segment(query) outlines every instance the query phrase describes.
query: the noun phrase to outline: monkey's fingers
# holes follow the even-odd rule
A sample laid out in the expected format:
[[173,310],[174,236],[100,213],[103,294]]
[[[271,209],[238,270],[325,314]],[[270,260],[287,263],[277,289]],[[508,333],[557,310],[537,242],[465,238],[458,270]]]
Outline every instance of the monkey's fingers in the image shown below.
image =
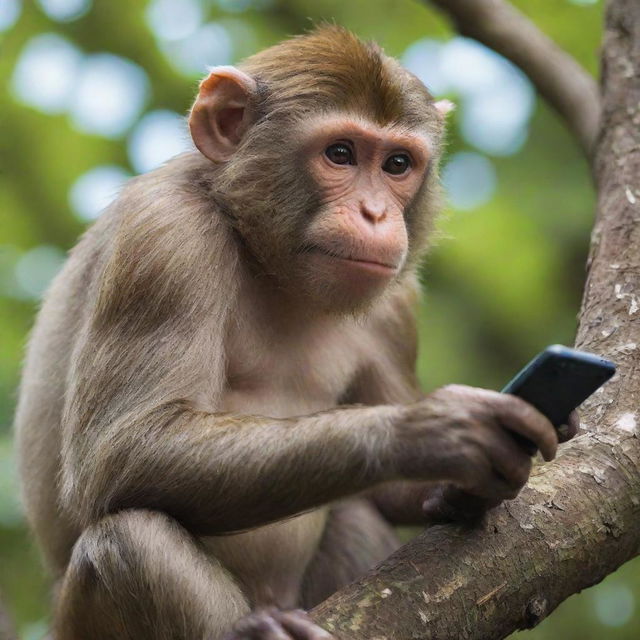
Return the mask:
[[223,640],[292,640],[291,636],[283,629],[281,625],[273,616],[271,610],[256,611],[237,622],[232,631],[224,636]]
[[295,610],[286,612],[278,611],[274,616],[290,634],[293,639],[298,640],[331,640],[335,637],[314,623],[304,610]]
[[566,424],[562,425],[557,429],[559,440],[561,442],[565,442],[573,438],[579,430],[580,426],[580,418],[578,412],[574,410],[569,416]]
[[223,640],[333,640],[333,636],[313,622],[303,610],[283,611],[271,608],[254,612],[239,621],[231,632],[225,636]]
[[539,449],[543,457],[547,462],[555,457],[558,441],[556,430],[546,417],[531,405],[518,397],[508,394],[498,394],[492,398],[492,407],[494,414],[501,424],[513,432],[535,444]]

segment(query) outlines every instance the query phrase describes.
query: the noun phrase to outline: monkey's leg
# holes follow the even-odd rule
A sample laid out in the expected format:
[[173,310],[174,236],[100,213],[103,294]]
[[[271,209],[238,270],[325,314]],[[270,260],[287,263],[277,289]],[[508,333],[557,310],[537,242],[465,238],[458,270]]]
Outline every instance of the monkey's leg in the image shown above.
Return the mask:
[[123,511],[106,518],[86,529],[76,543],[59,594],[55,623],[54,640],[217,640],[232,627],[234,622],[249,611],[247,601],[230,574],[215,560],[204,554],[190,535],[175,520],[158,512],[142,511]]
[[306,609],[310,609],[333,593],[362,575],[401,546],[394,529],[368,500],[353,498],[336,504],[332,509],[319,548],[306,572],[302,593],[301,604]]

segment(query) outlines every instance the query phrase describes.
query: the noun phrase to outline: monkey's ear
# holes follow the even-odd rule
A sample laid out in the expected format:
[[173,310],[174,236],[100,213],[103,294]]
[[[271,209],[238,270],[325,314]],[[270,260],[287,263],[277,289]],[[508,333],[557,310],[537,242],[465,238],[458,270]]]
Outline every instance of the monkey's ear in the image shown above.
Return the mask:
[[199,92],[189,117],[189,127],[194,144],[205,156],[214,162],[225,162],[233,155],[250,123],[248,104],[251,97],[256,92],[257,86],[254,79],[242,71],[232,66],[219,66],[211,68],[208,76],[200,83]]
[[450,112],[454,110],[456,106],[454,103],[446,99],[435,101],[434,105],[437,110],[443,118]]

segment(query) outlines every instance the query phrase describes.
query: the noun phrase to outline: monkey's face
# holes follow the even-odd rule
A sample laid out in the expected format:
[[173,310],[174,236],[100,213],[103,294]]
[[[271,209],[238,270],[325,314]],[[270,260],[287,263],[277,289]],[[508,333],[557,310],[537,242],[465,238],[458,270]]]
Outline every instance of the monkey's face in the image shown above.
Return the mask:
[[302,157],[306,159],[308,172],[319,191],[321,204],[304,231],[301,245],[303,249],[297,258],[299,270],[311,290],[318,292],[329,306],[356,308],[382,291],[402,270],[408,254],[408,233],[405,212],[424,182],[430,160],[429,143],[424,135],[398,127],[382,127],[362,118],[335,115],[321,117],[307,124],[302,134],[303,148]]
[[[349,65],[325,66],[307,78],[303,69],[294,75],[294,83],[278,64],[257,69],[262,85],[244,71],[231,67],[214,68],[201,84],[189,121],[193,141],[203,155],[220,167],[215,178],[218,198],[262,276],[267,275],[292,297],[338,312],[360,311],[402,273],[405,266],[413,267],[425,244],[437,177],[428,168],[436,167],[445,104],[434,103],[424,86],[393,62],[372,50],[363,57],[373,63],[372,72],[361,70],[360,84],[352,85]],[[359,107],[342,105],[341,90],[335,96],[336,86],[352,94]],[[359,102],[355,87],[362,87],[367,99]]]

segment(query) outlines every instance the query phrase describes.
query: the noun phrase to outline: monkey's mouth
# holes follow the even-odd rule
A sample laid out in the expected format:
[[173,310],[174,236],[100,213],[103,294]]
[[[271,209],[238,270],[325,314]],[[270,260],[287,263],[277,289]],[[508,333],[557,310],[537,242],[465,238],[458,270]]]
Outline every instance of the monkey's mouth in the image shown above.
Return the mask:
[[398,268],[397,264],[380,260],[369,256],[364,256],[340,253],[336,251],[328,249],[319,245],[312,244],[305,247],[304,252],[323,256],[336,261],[341,261],[351,265],[381,276],[389,277],[397,272]]

